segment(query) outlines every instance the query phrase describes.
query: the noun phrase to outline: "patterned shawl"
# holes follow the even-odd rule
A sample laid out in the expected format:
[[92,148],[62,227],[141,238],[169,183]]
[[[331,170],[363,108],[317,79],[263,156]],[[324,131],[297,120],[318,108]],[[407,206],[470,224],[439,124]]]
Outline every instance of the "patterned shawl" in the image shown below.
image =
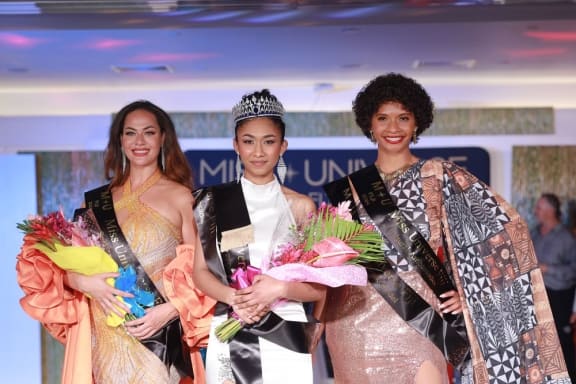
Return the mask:
[[421,185],[432,232],[441,230],[445,236],[454,277],[460,296],[465,300],[464,313],[471,345],[474,383],[548,383],[561,384],[570,383],[543,282],[526,223],[513,208],[496,193],[470,173],[450,162],[431,160],[423,163],[421,170]]

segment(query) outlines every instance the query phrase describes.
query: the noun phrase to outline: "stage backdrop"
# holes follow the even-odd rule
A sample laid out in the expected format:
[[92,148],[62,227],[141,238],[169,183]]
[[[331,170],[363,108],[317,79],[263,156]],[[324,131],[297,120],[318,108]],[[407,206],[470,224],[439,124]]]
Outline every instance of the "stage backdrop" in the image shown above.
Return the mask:
[[555,193],[560,198],[562,205],[562,222],[576,234],[576,170],[574,163],[576,156],[576,146],[514,146],[513,151],[513,167],[512,204],[527,221],[530,227],[534,227],[536,222],[533,212],[536,201],[542,193]]
[[[333,181],[373,163],[376,157],[376,149],[358,150],[289,150],[285,153],[284,158],[288,168],[285,185],[299,192],[309,195],[317,204],[327,200],[322,188],[324,184]],[[223,183],[235,180],[235,171],[236,153],[232,150],[196,151],[185,151],[195,176],[195,183],[197,187]],[[482,148],[472,147],[461,147],[457,148],[424,148],[412,149],[415,156],[426,159],[440,158],[452,161],[465,168],[487,184],[490,182],[490,161],[488,152]]]

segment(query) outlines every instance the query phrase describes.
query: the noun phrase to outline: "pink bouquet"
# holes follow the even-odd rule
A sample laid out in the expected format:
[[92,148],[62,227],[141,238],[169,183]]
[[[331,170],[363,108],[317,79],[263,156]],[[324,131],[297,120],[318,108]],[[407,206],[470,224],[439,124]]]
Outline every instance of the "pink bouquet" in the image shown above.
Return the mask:
[[[44,215],[35,215],[17,224],[17,228],[21,230],[24,234],[22,250],[18,258],[21,265],[43,265],[52,263],[63,270],[89,275],[119,271],[118,265],[110,255],[101,247],[102,240],[94,217],[88,212],[78,217],[78,221],[68,221],[61,210]],[[36,283],[26,280],[32,276],[25,274],[19,274],[19,283],[27,295],[22,301],[34,301],[35,297],[44,295],[42,290],[37,288]],[[110,326],[116,327],[123,323],[125,319],[111,312],[106,319],[106,323]],[[113,277],[106,280],[109,285],[114,286],[116,281]],[[123,269],[119,277],[124,277]],[[117,297],[121,301],[125,300]]]
[[17,224],[17,228],[21,230],[25,235],[24,240],[25,244],[39,244],[54,252],[58,249],[56,245],[69,246],[100,246],[100,240],[99,234],[90,230],[89,225],[85,223],[83,217],[79,217],[77,222],[68,221],[64,216],[63,212],[59,210],[50,213],[44,216],[36,215],[28,218]]
[[[352,219],[350,211],[350,201],[345,201],[334,207],[323,202],[316,213],[311,215],[305,223],[291,229],[291,240],[276,247],[272,253],[269,264],[262,272],[279,280],[317,283],[332,287],[347,285],[357,285],[362,286],[367,284],[367,271],[362,265],[381,260],[383,256],[381,236],[372,225],[358,223]],[[242,322],[233,314],[231,318],[216,328],[216,335],[220,341],[225,342],[231,339],[243,326]],[[240,268],[234,272],[232,286],[238,289],[251,285],[253,277],[257,274],[258,269],[250,266],[251,270]]]

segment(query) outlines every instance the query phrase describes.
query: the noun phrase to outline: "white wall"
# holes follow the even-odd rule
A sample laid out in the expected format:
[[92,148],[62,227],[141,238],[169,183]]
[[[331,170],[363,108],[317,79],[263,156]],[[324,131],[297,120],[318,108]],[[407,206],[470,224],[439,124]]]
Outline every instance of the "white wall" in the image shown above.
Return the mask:
[[39,323],[28,316],[19,305],[19,300],[23,295],[16,281],[15,265],[22,241],[22,235],[16,228],[16,223],[21,221],[29,215],[36,212],[36,183],[34,155],[0,155],[0,179],[2,183],[0,190],[0,270],[0,294],[2,309],[0,317],[0,329],[2,333],[2,346],[0,350],[0,383],[41,383],[41,350],[40,327]]
[[[103,150],[106,144],[110,118],[109,114],[68,116],[0,116],[0,153],[13,153],[24,151],[61,151],[84,150]],[[512,149],[513,145],[576,145],[576,109],[556,109],[555,114],[555,133],[547,135],[447,136],[424,136],[418,144],[418,148],[433,147],[451,147],[474,146],[482,147],[490,153],[491,165],[491,186],[506,199],[510,200],[511,193]],[[372,148],[372,146],[364,137],[294,138],[288,137],[290,149],[315,149],[319,148],[354,149]],[[182,149],[231,149],[231,138],[219,138],[217,139],[181,139]]]

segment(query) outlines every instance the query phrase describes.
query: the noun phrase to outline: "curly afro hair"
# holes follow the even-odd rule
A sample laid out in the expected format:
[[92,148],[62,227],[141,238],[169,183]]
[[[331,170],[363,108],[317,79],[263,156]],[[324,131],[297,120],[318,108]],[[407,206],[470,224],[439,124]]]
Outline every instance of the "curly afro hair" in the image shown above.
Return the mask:
[[424,88],[414,80],[397,73],[390,73],[376,77],[370,81],[357,95],[353,103],[353,110],[357,124],[367,138],[371,139],[371,121],[373,116],[384,102],[397,102],[403,105],[406,109],[414,114],[417,126],[417,130],[416,135],[418,136],[432,124],[434,106],[430,97]]

